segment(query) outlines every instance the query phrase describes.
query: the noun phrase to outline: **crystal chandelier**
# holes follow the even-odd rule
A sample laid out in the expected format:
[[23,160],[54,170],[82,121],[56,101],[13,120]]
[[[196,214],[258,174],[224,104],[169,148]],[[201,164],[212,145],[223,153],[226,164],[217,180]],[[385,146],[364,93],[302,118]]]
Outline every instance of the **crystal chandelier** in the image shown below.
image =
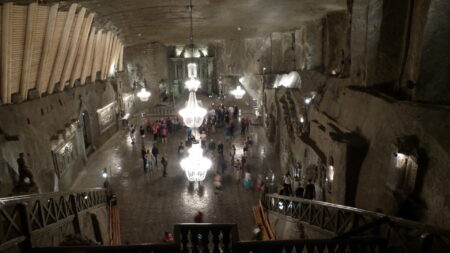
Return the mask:
[[[185,88],[186,88],[191,92],[196,92],[200,86],[201,84],[200,80],[198,80],[197,73],[197,64],[192,62],[187,65],[188,71],[188,80],[185,81]],[[190,35],[191,59],[191,61],[194,56],[194,52],[193,31],[192,10],[193,6],[192,5],[192,0],[190,2],[189,8],[190,14]]]
[[230,93],[237,99],[242,99],[246,92],[244,89],[243,90],[239,84],[234,91],[233,89]]
[[148,101],[150,96],[151,96],[151,93],[144,88],[142,88],[137,94],[137,95],[142,102],[146,102]]
[[180,164],[183,170],[184,170],[189,181],[194,182],[199,182],[204,180],[206,176],[207,170],[211,167],[212,163],[211,160],[203,156],[203,151],[200,144],[195,144],[188,150],[189,156],[181,160]]
[[200,86],[200,84],[201,84],[199,80],[195,78],[191,78],[186,81],[185,82],[185,87],[191,92],[196,92]]
[[205,117],[207,113],[207,110],[201,107],[198,103],[195,92],[190,92],[186,107],[182,109],[179,111],[179,115],[183,118],[183,121],[185,125],[191,128],[197,128],[201,126]]

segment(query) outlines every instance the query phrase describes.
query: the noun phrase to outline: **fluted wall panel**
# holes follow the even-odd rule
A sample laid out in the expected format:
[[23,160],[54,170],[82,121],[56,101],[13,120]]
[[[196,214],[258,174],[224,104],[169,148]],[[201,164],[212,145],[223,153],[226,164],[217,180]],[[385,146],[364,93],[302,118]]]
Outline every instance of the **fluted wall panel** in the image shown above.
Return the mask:
[[[17,5],[13,3],[5,3],[0,6],[0,99],[2,104],[15,103],[29,99],[29,90],[36,90],[37,95],[50,94],[57,91],[62,91],[67,87],[74,87],[78,80],[81,85],[86,83],[87,77],[92,82],[98,79],[103,80],[107,79],[110,73],[123,70],[123,45],[120,39],[113,32],[100,29],[95,29],[92,25],[95,14],[84,8],[77,8],[78,4],[72,4],[68,11],[59,10],[59,4],[49,5],[40,5],[36,2],[26,5]],[[19,99],[11,99],[16,95]]]

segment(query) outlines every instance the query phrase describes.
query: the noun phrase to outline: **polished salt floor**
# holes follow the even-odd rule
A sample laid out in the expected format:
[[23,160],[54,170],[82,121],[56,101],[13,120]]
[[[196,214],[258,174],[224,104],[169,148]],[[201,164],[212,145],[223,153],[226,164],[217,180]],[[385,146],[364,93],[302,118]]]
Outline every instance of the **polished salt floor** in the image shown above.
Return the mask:
[[[213,158],[213,167],[209,171],[206,179],[201,187],[189,183],[184,172],[179,165],[177,147],[181,141],[185,141],[185,133],[183,129],[168,135],[168,144],[157,143],[161,154],[165,153],[169,156],[168,177],[162,177],[162,169],[158,168],[153,174],[145,174],[141,157],[141,148],[143,143],[149,150],[154,143],[153,137],[149,135],[141,139],[136,130],[136,143],[132,145],[127,130],[120,131],[104,145],[88,158],[88,162],[78,178],[73,184],[72,189],[79,189],[102,186],[104,181],[101,175],[104,167],[110,169],[110,181],[114,192],[117,196],[120,209],[121,234],[122,244],[128,244],[160,242],[165,231],[173,231],[173,224],[192,222],[197,211],[202,211],[204,215],[204,222],[217,223],[237,223],[241,240],[251,240],[255,223],[251,207],[257,204],[261,194],[253,189],[248,190],[243,187],[242,182],[237,182],[230,164],[229,149],[232,143],[236,145],[238,156],[242,155],[244,139],[240,136],[240,127],[236,131],[235,138],[226,143],[224,136],[224,128],[219,128],[215,134],[208,135],[208,139],[214,139],[217,145],[222,140],[225,146],[225,158],[227,162],[227,170],[222,178],[223,192],[216,195],[213,183],[218,153],[209,156]],[[266,155],[271,153],[271,146],[267,142],[261,126],[252,126],[249,131],[254,143],[251,149],[248,168],[254,180],[258,175],[262,175],[270,168],[268,164],[274,164],[275,159]],[[146,120],[140,116],[136,116],[133,120],[138,123]],[[242,114],[247,115],[248,111]]]

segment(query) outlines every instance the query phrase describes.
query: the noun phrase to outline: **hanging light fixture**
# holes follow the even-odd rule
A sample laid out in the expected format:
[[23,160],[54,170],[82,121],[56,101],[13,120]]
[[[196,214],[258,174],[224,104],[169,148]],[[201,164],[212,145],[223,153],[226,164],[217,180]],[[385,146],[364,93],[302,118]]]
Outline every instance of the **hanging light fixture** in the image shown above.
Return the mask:
[[151,93],[144,88],[142,88],[137,94],[138,98],[143,102],[147,102],[149,99],[151,95]]
[[244,89],[243,90],[239,84],[235,89],[230,92],[236,99],[242,99],[246,92]]
[[189,99],[185,108],[184,108],[179,111],[179,115],[183,118],[183,121],[185,125],[191,128],[197,128],[201,126],[205,117],[207,113],[207,110],[201,107],[198,103],[195,92],[190,92],[189,97]]
[[[185,82],[185,88],[186,88],[191,92],[195,92],[200,88],[201,84],[200,80],[198,80],[197,71],[197,64],[193,62],[192,62],[187,65],[188,71],[188,78]],[[192,8],[193,10],[192,0],[190,0],[189,10],[190,14],[190,38],[191,56],[190,54],[191,61],[193,61],[194,53],[193,31],[193,27]]]
[[200,144],[195,144],[188,150],[189,156],[180,161],[180,165],[185,172],[187,177],[189,181],[194,182],[199,182],[204,180],[206,176],[207,171],[211,167],[212,163],[211,160],[203,156],[203,151]]

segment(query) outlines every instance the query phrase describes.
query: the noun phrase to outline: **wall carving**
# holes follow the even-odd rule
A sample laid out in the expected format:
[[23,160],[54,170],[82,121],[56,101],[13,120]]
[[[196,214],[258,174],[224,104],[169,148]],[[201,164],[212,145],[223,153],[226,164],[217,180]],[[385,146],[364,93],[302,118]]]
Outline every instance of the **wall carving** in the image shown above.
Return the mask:
[[113,102],[98,110],[97,111],[97,116],[99,124],[100,134],[102,134],[108,130],[110,128],[116,124],[116,111],[115,113],[116,106],[116,102]]
[[55,170],[56,174],[60,177],[67,171],[72,168],[78,156],[78,148],[76,140],[77,128],[79,121],[73,120],[71,124],[67,124],[65,129],[60,131],[57,136],[53,137],[51,141],[52,147],[52,153]]

